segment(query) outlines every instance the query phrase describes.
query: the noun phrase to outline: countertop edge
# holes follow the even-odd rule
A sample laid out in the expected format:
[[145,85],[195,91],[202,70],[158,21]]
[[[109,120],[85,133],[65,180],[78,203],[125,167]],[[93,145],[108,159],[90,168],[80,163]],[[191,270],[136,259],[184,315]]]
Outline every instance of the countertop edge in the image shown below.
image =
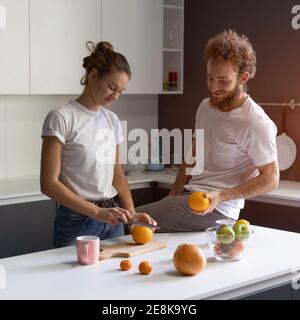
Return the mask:
[[[31,202],[50,199],[41,193],[39,189],[39,177],[33,177],[29,179],[18,179],[7,181],[0,181],[0,206],[3,205],[20,203],[25,202]],[[295,181],[281,180],[279,186],[276,190],[248,200],[252,201],[267,202],[273,201],[277,204],[288,205],[300,207],[300,182]],[[172,185],[176,177],[177,172],[165,172],[160,174],[154,173],[152,174],[140,172],[138,173],[134,173],[127,176],[129,185],[131,190],[149,187],[151,183],[156,182],[161,187],[167,187]],[[299,187],[299,197],[296,191]],[[31,190],[27,192],[22,191],[25,189]]]

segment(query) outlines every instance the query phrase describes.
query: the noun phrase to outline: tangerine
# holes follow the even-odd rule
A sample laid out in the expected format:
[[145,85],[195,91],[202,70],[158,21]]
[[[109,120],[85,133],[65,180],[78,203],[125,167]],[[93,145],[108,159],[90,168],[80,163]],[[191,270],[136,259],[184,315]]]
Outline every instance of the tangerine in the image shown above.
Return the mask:
[[152,266],[150,262],[148,261],[142,261],[139,265],[139,272],[142,274],[146,275],[150,273],[151,273],[152,269]]
[[151,241],[153,237],[153,232],[150,228],[146,227],[139,226],[135,225],[132,229],[132,237],[134,241],[138,244],[143,244],[147,243]]
[[201,213],[201,212],[205,211],[208,207],[210,202],[208,197],[206,197],[205,193],[201,192],[193,192],[188,198],[188,204],[189,206],[193,211]]
[[124,271],[130,270],[132,268],[132,264],[131,260],[122,260],[120,263],[120,269]]

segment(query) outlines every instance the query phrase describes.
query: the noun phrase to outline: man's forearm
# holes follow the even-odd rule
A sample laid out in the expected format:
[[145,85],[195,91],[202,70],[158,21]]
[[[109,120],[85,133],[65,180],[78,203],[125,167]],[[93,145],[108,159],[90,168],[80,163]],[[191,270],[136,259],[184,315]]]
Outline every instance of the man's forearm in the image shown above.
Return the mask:
[[278,181],[277,176],[270,176],[260,175],[234,188],[223,190],[220,193],[222,201],[238,199],[245,199],[255,197],[270,191],[277,187]]
[[185,162],[183,162],[180,168],[175,181],[169,194],[170,195],[178,195],[181,191],[184,185],[187,184],[191,177],[190,175],[186,175],[186,170],[187,166]]

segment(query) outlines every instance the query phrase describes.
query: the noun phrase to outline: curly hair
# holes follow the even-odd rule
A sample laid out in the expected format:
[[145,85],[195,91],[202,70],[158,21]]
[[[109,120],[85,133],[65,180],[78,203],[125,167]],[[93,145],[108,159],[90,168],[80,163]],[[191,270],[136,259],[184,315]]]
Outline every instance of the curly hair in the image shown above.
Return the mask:
[[248,38],[244,35],[239,35],[234,31],[230,29],[218,34],[214,38],[209,39],[205,47],[204,52],[205,62],[207,63],[210,58],[218,60],[221,59],[228,60],[232,61],[237,68],[240,75],[246,72],[250,73],[249,74],[249,78],[251,79],[255,76],[256,70],[256,54]]

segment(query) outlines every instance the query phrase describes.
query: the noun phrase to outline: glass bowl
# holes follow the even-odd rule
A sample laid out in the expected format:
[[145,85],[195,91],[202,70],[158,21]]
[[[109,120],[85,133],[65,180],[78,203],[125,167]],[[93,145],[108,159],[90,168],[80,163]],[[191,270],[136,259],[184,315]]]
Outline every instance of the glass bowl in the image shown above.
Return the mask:
[[219,226],[215,227],[212,227],[205,230],[209,246],[215,258],[220,261],[233,261],[242,259],[246,254],[249,248],[253,235],[253,231],[251,230],[248,236],[241,239],[235,236],[232,242],[228,243],[228,240],[225,241],[226,243],[223,242],[218,239],[217,232]]
[[227,225],[231,227],[233,227],[234,223],[235,225],[236,220],[231,219],[227,218],[229,219],[224,219],[218,220],[215,222],[216,226]]

